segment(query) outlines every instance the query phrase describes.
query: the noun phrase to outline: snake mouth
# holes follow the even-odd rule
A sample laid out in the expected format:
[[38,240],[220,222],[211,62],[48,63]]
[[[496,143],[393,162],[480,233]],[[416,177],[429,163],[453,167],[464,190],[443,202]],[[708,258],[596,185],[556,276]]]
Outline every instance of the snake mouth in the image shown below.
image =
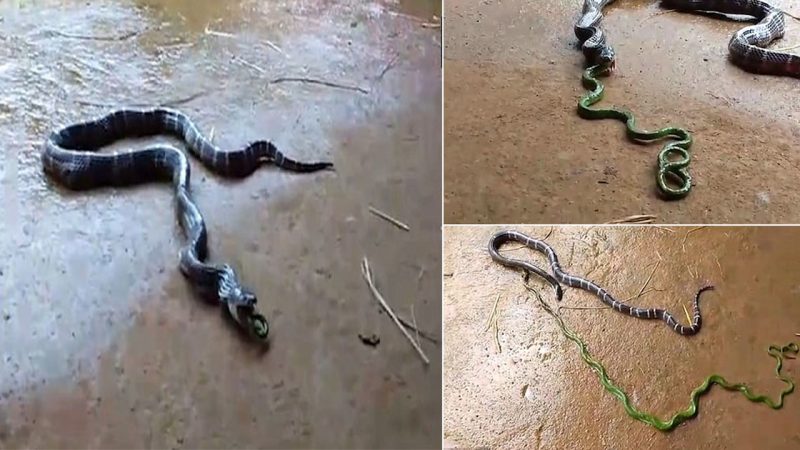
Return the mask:
[[266,341],[269,334],[269,324],[265,317],[256,311],[254,306],[250,305],[236,305],[228,304],[228,310],[231,316],[243,331],[252,337],[260,341]]

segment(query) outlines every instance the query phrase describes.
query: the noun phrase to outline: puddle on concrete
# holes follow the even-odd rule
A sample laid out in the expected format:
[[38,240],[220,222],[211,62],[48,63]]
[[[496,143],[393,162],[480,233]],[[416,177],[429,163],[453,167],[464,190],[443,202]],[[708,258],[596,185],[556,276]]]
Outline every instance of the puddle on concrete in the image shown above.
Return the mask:
[[[800,131],[791,99],[800,89],[797,79],[751,75],[727,61],[727,45],[732,34],[744,24],[696,15],[666,12],[655,1],[616,2],[608,8],[603,25],[618,53],[617,73],[606,81],[606,103],[634,109],[638,124],[649,129],[675,124],[694,131],[692,172],[696,185],[690,196],[681,202],[663,202],[655,191],[654,168],[661,143],[643,146],[626,141],[623,124],[613,121],[585,121],[576,116],[576,102],[583,92],[580,80],[584,59],[572,30],[582,2],[577,0],[531,4],[516,0],[499,4],[447,2],[448,31],[445,46],[445,221],[451,223],[600,223],[636,214],[653,214],[663,223],[795,223],[800,221],[800,200],[795,185],[795,173],[800,164],[800,154],[794,148]],[[778,49],[800,44],[800,24],[788,17],[786,37],[773,45]],[[794,3],[783,1],[774,4],[792,10]]]
[[[438,445],[440,437],[440,367],[424,370],[402,335],[376,309],[357,268],[361,258],[367,254],[387,296],[406,314],[413,301],[419,323],[434,335],[440,332],[439,274],[441,91],[439,32],[423,28],[410,16],[393,14],[400,6],[357,2],[193,2],[178,1],[2,2],[0,57],[0,139],[5,150],[0,155],[1,236],[0,315],[0,403],[0,447],[220,447],[352,445],[369,447]],[[170,189],[162,184],[72,194],[51,183],[42,173],[38,155],[42,139],[53,128],[94,117],[123,105],[175,102],[225,149],[266,137],[295,159],[335,161],[336,173],[293,175],[266,168],[239,182],[220,180],[193,162],[193,191],[209,228],[212,261],[231,263],[259,296],[261,308],[272,321],[272,344],[266,354],[253,351],[221,318],[192,295],[176,266],[182,236],[174,218]],[[268,83],[283,76],[313,77],[359,87],[368,93],[296,83]],[[405,234],[366,212],[370,203],[407,221],[414,232]],[[381,347],[372,351],[359,344],[358,332],[380,333]],[[158,139],[117,143],[121,149],[170,139]],[[433,361],[440,358],[436,345],[425,348]]]
[[[555,324],[523,287],[520,273],[495,264],[485,250],[490,238],[499,228],[461,227],[444,231],[444,321],[447,347],[444,362],[444,433],[447,440],[463,447],[518,448],[536,444],[541,448],[642,448],[702,447],[707,448],[795,448],[800,442],[800,434],[794,425],[800,412],[800,402],[790,396],[780,412],[746,400],[742,395],[715,388],[701,400],[699,416],[668,435],[630,418],[616,399],[603,389],[598,378]],[[694,338],[681,337],[659,321],[638,320],[607,309],[561,309],[565,322],[586,342],[592,355],[606,367],[610,377],[629,394],[638,407],[663,417],[687,406],[690,392],[711,372],[750,384],[754,390],[774,398],[783,386],[774,377],[774,361],[767,354],[767,346],[799,340],[800,322],[797,245],[800,229],[713,227],[692,230],[688,227],[654,228],[617,228],[556,227],[546,240],[556,251],[565,271],[590,278],[622,300],[636,295],[653,272],[646,294],[627,303],[668,309],[685,322],[683,306],[689,307],[697,289],[708,282],[716,288],[702,299],[703,328]],[[560,306],[572,308],[595,308],[602,305],[597,298],[581,290],[567,288]],[[496,352],[492,336],[482,330],[498,295],[502,353]],[[503,251],[541,265],[546,261],[542,255],[509,244]],[[550,227],[523,227],[518,230],[539,238],[549,234]],[[798,360],[786,360],[785,372],[796,380],[800,374]],[[555,303],[550,288],[534,278],[549,303]],[[552,357],[543,360],[539,352],[548,344]]]

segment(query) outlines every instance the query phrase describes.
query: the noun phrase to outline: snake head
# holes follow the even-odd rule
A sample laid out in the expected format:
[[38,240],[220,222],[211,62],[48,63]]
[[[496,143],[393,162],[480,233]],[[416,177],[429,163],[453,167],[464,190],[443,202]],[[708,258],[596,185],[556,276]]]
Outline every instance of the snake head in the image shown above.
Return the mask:
[[237,276],[232,267],[225,265],[219,268],[217,294],[220,302],[237,307],[239,306],[252,307],[257,303],[257,298],[255,294],[243,287],[239,281]]
[[613,70],[615,66],[615,50],[610,46],[606,45],[601,47],[595,58],[595,63],[603,66],[607,66],[611,70]]

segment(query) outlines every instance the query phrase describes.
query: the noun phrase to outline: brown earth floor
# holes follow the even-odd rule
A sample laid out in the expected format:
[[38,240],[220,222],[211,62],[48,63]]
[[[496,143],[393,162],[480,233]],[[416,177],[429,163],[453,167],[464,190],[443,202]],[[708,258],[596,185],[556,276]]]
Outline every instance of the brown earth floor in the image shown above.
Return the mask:
[[[683,13],[667,12],[655,1],[617,1],[607,8],[603,25],[618,56],[616,73],[606,80],[606,98],[600,105],[620,105],[634,110],[639,126],[651,129],[669,125],[684,126],[694,132],[693,159],[690,170],[696,183],[690,197],[678,202],[661,201],[655,191],[654,166],[661,143],[639,145],[626,140],[623,124],[615,121],[585,121],[575,114],[577,99],[584,93],[579,77],[585,62],[572,29],[580,13],[582,0],[531,2],[516,0],[500,2],[471,2],[456,0],[446,2],[445,79],[445,223],[600,223],[636,214],[654,214],[661,223],[800,223],[800,191],[796,189],[800,155],[796,144],[800,136],[794,101],[800,85],[797,79],[751,75],[728,62],[726,44],[742,23]],[[773,45],[776,49],[800,44],[800,25],[788,16],[786,37]],[[793,2],[784,0],[771,2],[800,15]]]
[[[696,290],[708,282],[717,288],[702,297],[703,326],[698,335],[686,338],[675,333],[661,321],[638,320],[609,309],[596,309],[603,304],[594,296],[582,290],[567,288],[560,305],[593,309],[561,309],[565,322],[587,343],[590,353],[606,367],[610,377],[630,395],[635,405],[662,418],[688,406],[689,394],[708,374],[719,373],[731,381],[741,381],[774,399],[784,386],[774,375],[774,361],[766,352],[768,345],[800,341],[800,304],[797,300],[800,286],[797,280],[800,228],[746,228],[716,227],[693,229],[557,227],[546,240],[555,249],[566,272],[586,276],[622,300],[635,296],[653,273],[643,296],[627,302],[642,307],[662,307],[685,323],[683,305],[690,309]],[[582,360],[577,349],[523,286],[520,272],[493,263],[486,250],[489,239],[500,227],[448,227],[444,234],[444,326],[445,330],[444,389],[444,436],[451,445],[465,447],[568,449],[605,448],[629,448],[792,449],[800,447],[800,392],[787,396],[784,408],[778,411],[747,401],[742,395],[714,387],[700,402],[699,415],[668,434],[630,418],[616,398],[604,390],[596,374]],[[502,252],[542,265],[545,257],[510,243]],[[497,300],[498,351],[491,328],[484,330]],[[530,281],[540,289],[548,303],[555,304],[552,289],[535,276]],[[787,360],[785,371],[793,379],[800,377],[800,360]],[[549,234],[549,227],[521,227],[517,229],[537,238]]]
[[[441,334],[440,272],[441,170],[441,32],[420,25],[439,12],[430,1],[399,5],[357,2],[289,2],[165,0],[100,1],[3,2],[0,29],[0,199],[0,254],[0,448],[36,448],[433,447],[441,444],[441,352],[436,345],[422,342],[433,363],[427,368],[371,296],[358,268],[363,255],[369,258],[380,290],[401,315],[410,317],[412,304],[420,329]],[[177,254],[184,239],[174,217],[170,187],[159,185],[71,194],[45,178],[38,158],[41,141],[51,129],[130,105],[176,102],[224,148],[236,148],[261,137],[273,140],[289,156],[306,160],[334,160],[337,172],[295,176],[265,167],[241,182],[222,181],[194,162],[194,195],[209,227],[211,261],[232,263],[245,283],[259,295],[259,308],[271,321],[271,343],[266,352],[241,338],[217,311],[196,299],[179,271]],[[312,77],[363,88],[367,93],[308,84],[268,82],[286,76]],[[370,204],[410,224],[407,233],[367,212]],[[377,349],[363,345],[357,334],[381,336]]]

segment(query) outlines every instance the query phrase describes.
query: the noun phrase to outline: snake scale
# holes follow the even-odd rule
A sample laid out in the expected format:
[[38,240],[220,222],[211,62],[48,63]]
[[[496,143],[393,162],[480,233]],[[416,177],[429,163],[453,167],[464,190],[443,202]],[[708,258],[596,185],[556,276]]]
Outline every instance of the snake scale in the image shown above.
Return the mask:
[[45,173],[52,179],[70,189],[84,190],[106,186],[124,186],[152,181],[171,181],[176,199],[176,213],[187,240],[179,255],[179,269],[202,297],[226,307],[234,320],[254,337],[263,340],[268,336],[269,326],[265,317],[256,311],[257,296],[242,285],[233,268],[226,264],[207,264],[207,232],[204,220],[190,193],[190,166],[184,153],[171,145],[153,145],[140,150],[100,154],[97,150],[120,139],[164,134],[173,136],[183,140],[192,154],[213,172],[225,177],[242,178],[251,174],[262,164],[270,163],[282,169],[295,172],[313,172],[333,167],[331,162],[304,163],[287,158],[269,141],[256,141],[239,150],[222,151],[202,135],[196,125],[181,111],[164,108],[149,109],[122,109],[90,121],[74,124],[52,132],[44,143],[41,159]]
[[[567,273],[562,269],[555,252],[548,244],[541,240],[535,239],[519,232],[507,230],[496,233],[489,241],[488,251],[493,260],[507,267],[522,269],[527,273],[533,272],[545,279],[555,288],[557,299],[561,299],[563,293],[560,283],[585,290],[595,295],[604,303],[619,312],[641,319],[658,319],[663,321],[674,331],[685,336],[695,335],[702,328],[702,319],[699,304],[701,294],[708,290],[712,290],[714,286],[704,286],[696,294],[693,304],[693,322],[688,326],[683,325],[677,321],[673,315],[664,309],[654,308],[648,309],[633,307],[617,300],[604,289],[591,281]],[[553,275],[526,261],[508,258],[500,254],[499,250],[502,245],[511,242],[516,242],[546,255]]]

